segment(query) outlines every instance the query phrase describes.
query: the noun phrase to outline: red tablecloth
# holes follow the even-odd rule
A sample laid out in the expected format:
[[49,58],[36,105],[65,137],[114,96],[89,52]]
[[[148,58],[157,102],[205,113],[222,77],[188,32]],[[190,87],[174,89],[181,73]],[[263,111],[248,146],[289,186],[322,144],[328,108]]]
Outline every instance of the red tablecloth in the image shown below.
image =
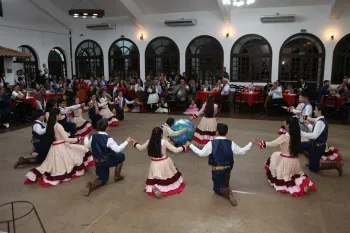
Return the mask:
[[[346,100],[346,97],[336,97],[336,105],[338,109],[342,103]],[[328,105],[332,105],[334,104],[332,100],[330,99],[326,100],[326,101],[325,103],[324,96],[322,96],[321,101],[322,104]]]
[[28,97],[23,100],[25,104],[26,103],[30,103],[31,104],[33,109],[36,109],[36,100],[32,97]]
[[246,101],[249,106],[251,106],[255,103],[254,102],[259,100],[259,93],[261,92],[248,93],[250,92],[241,92],[241,101]]
[[287,94],[283,94],[283,98],[286,103],[288,103],[289,106],[295,106],[296,102],[297,95],[295,94],[289,94],[285,93]]
[[197,91],[195,97],[195,99],[200,100],[203,102],[206,102],[207,97],[210,95],[214,96],[218,96],[220,93],[216,91]]
[[48,93],[44,95],[46,96],[45,97],[46,101],[48,101],[52,99],[57,99],[62,98],[63,94],[62,96],[62,93]]

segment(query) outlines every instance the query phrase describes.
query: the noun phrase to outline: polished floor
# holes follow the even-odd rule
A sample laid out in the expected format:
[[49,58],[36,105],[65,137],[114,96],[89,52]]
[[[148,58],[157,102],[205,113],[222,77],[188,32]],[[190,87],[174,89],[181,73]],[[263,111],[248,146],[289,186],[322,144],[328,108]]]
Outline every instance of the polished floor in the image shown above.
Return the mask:
[[[94,169],[90,169],[83,177],[54,187],[44,188],[38,185],[23,185],[24,177],[30,167],[13,170],[13,165],[19,156],[27,156],[31,149],[31,129],[28,127],[0,134],[0,203],[22,200],[29,201],[35,205],[47,232],[54,233],[178,233],[256,233],[260,232],[273,233],[343,233],[350,232],[350,190],[349,135],[350,125],[331,125],[329,142],[339,148],[345,163],[343,177],[338,177],[337,171],[325,171],[315,174],[305,171],[316,185],[317,191],[306,196],[294,198],[286,194],[277,193],[267,182],[263,167],[266,160],[277,148],[260,149],[255,147],[245,155],[236,156],[231,178],[231,187],[236,193],[238,207],[233,207],[224,199],[213,194],[210,169],[207,164],[207,158],[199,158],[190,151],[176,155],[170,154],[178,168],[182,172],[187,186],[183,193],[160,200],[147,196],[143,191],[150,161],[146,153],[137,151],[130,145],[125,149],[126,161],[123,171],[126,179],[116,184],[111,181],[88,197],[83,196],[84,183],[95,178]],[[274,139],[281,123],[276,121],[218,118],[218,122],[229,124],[229,137],[242,147],[253,138],[268,140]],[[109,130],[109,134],[120,144],[128,135],[142,142],[148,139],[153,127],[161,125],[168,116],[151,114],[126,114],[126,120],[118,127]],[[40,233],[39,224],[34,214],[32,213],[16,222],[17,233]],[[0,222],[8,217],[8,209],[0,209]],[[26,211],[27,207],[19,205],[15,210],[17,215]],[[306,162],[306,158],[300,157],[302,165]],[[0,225],[0,232],[5,230],[5,225]],[[198,124],[199,119],[193,123]]]

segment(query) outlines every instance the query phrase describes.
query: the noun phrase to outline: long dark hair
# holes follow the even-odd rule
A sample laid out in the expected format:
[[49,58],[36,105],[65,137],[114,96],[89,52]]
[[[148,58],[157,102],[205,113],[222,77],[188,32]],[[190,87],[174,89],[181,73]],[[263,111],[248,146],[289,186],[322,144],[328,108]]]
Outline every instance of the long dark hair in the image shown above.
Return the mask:
[[148,145],[148,155],[151,157],[157,158],[161,158],[162,157],[161,146],[161,142],[163,131],[160,127],[157,127],[152,130],[152,134]]
[[57,108],[52,108],[50,112],[49,117],[47,124],[46,132],[45,134],[48,139],[53,142],[54,141],[56,140],[55,136],[54,127],[57,121],[57,116],[60,112],[61,111]]
[[295,158],[298,157],[299,153],[300,153],[301,135],[299,123],[298,118],[294,117],[289,117],[286,122],[286,123],[289,127],[290,142],[289,147],[290,154]]
[[204,113],[205,117],[213,117],[214,115],[214,101],[213,96],[209,96],[207,99],[206,104],[204,111]]
[[50,100],[48,101],[47,101],[45,109],[45,112],[49,112],[50,114],[51,109],[53,109],[56,103],[56,101],[54,100]]

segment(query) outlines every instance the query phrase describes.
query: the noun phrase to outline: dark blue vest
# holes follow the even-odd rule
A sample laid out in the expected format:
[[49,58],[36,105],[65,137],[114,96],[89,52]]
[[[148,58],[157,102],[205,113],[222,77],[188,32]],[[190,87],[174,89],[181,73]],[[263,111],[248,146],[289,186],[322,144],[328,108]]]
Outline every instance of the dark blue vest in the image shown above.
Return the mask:
[[233,157],[232,146],[232,141],[225,139],[215,139],[211,141],[212,145],[212,152],[209,156],[208,164],[212,166],[233,166],[234,161]]
[[38,124],[39,125],[40,125],[43,130],[45,127],[43,124],[36,121],[35,122],[33,125],[32,130],[32,138],[40,141],[41,140],[42,140],[44,136],[45,138],[45,134],[41,135],[37,134],[33,129],[34,125]]
[[93,154],[93,158],[99,160],[109,160],[109,155],[113,154],[114,152],[114,151],[107,147],[107,142],[110,137],[108,135],[100,134],[96,134],[92,136],[91,147],[92,152]]
[[[320,135],[317,139],[313,140],[314,143],[327,143],[328,139],[328,123],[325,118],[322,118],[317,121],[322,121],[325,125],[325,127],[321,134]],[[316,121],[313,127],[313,132],[314,130],[314,128],[316,124]]]

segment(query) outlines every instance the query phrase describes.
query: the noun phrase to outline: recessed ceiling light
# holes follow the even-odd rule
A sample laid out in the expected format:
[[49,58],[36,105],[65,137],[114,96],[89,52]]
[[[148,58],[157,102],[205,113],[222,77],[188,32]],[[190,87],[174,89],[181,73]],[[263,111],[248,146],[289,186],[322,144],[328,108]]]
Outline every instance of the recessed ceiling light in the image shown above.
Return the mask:
[[75,18],[76,18],[80,17],[77,15],[72,16]]
[[86,16],[82,16],[82,18],[86,18]]
[[86,16],[89,14],[87,13],[82,14]]
[[99,14],[94,13],[93,16],[97,16]]
[[92,16],[92,18],[96,18],[96,16]]
[[74,16],[78,16],[80,15],[76,13],[75,15],[74,13]]

